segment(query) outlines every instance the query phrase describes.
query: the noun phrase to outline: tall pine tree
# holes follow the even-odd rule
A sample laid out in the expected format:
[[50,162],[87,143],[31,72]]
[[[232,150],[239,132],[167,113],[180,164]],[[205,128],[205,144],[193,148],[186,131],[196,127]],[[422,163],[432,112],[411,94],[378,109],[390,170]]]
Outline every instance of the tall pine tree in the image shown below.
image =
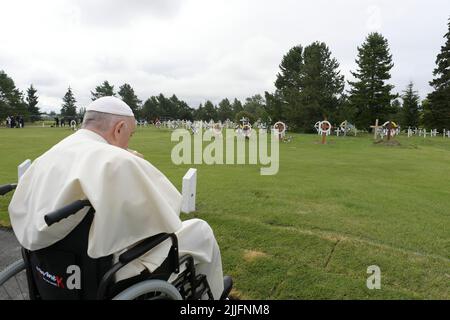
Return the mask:
[[27,92],[26,99],[28,112],[30,116],[30,121],[35,121],[40,120],[40,110],[38,106],[37,108],[38,100],[38,96],[36,95],[37,91],[33,86],[32,83],[27,90]]
[[[274,98],[278,98],[278,102],[274,102],[271,98],[271,105],[277,105],[282,111],[282,117],[287,121],[290,126],[298,129],[302,124],[303,120],[300,99],[300,91],[302,87],[302,72],[304,64],[303,57],[303,47],[299,45],[290,49],[283,57],[279,66],[280,71],[277,75],[275,83],[276,91],[272,97]],[[276,121],[276,117],[272,120]]]
[[152,96],[145,101],[142,108],[141,116],[147,120],[148,121],[157,121],[155,120],[161,117],[161,112],[158,101],[157,97],[153,96]]
[[96,87],[95,90],[96,91],[91,91],[92,98],[91,98],[93,101],[101,97],[108,96],[116,96],[115,92],[114,91],[114,86],[109,84],[109,82],[108,81],[104,81],[102,84],[102,85]]
[[356,79],[354,82],[349,81],[351,88],[349,94],[349,101],[356,110],[355,121],[358,128],[367,128],[374,123],[377,118],[381,121],[387,121],[389,116],[393,111],[390,102],[398,96],[390,92],[395,87],[385,82],[391,78],[390,71],[394,65],[392,61],[392,56],[389,50],[388,41],[380,33],[370,33],[361,47],[358,47],[358,57],[356,61],[358,68],[356,72],[351,72]]
[[193,118],[196,120],[204,120],[206,118],[205,115],[204,108],[202,104],[203,103],[200,103],[197,109],[194,109],[193,114]]
[[76,100],[70,87],[70,85],[68,89],[68,90],[64,96],[63,99],[63,103],[61,107],[61,116],[65,117],[72,118],[76,117],[77,113],[76,107],[75,102],[76,104]]
[[134,91],[134,89],[128,84],[126,83],[120,87],[118,93],[121,98],[132,110],[136,117],[138,117],[138,115],[141,105],[142,101],[137,97]]
[[265,90],[266,110],[268,114],[268,123],[274,123],[279,121],[283,121],[286,122],[283,111],[283,107],[284,105],[279,91],[274,91],[276,92],[272,94],[266,91]]
[[232,120],[233,118],[233,113],[232,106],[228,98],[224,98],[223,100],[219,102],[218,107],[217,114],[218,112],[218,119],[222,121],[223,122],[227,120],[227,119]]
[[[344,87],[344,79],[339,70],[339,64],[336,59],[331,57],[331,52],[324,42],[315,42],[303,49],[301,46],[294,47],[284,56],[280,66],[281,73],[278,74],[275,84],[277,91],[274,96],[279,96],[284,107],[284,118],[286,118],[291,126],[299,130],[309,131],[313,130],[313,124],[317,121],[321,120],[325,117],[329,119],[336,117],[340,100]],[[270,110],[274,104],[272,99]]]
[[450,20],[449,18],[448,26],[448,30],[444,37],[446,40],[445,45],[441,47],[441,51],[437,56],[436,63],[436,67],[433,72],[434,79],[429,83],[435,90],[428,95],[427,116],[424,118],[425,126],[429,128],[450,129]]
[[304,120],[303,125],[304,129],[311,130],[312,124],[319,120],[326,118],[335,122],[339,105],[339,99],[343,92],[344,86],[344,77],[340,75],[339,64],[336,59],[331,57],[331,52],[325,43],[315,42],[305,48],[304,53],[304,69],[302,72],[302,89],[301,94],[302,112]]
[[233,116],[234,118],[236,114],[242,111],[243,111],[243,107],[241,101],[236,98],[233,100],[232,107],[233,112]]
[[402,108],[402,126],[405,127],[418,128],[420,119],[420,106],[419,104],[420,98],[417,92],[413,87],[414,86],[412,82],[410,82],[407,87],[402,96],[403,103]]
[[209,121],[211,120],[216,121],[217,119],[217,109],[211,101],[207,100],[205,103],[203,110],[204,114],[204,119],[202,120]]

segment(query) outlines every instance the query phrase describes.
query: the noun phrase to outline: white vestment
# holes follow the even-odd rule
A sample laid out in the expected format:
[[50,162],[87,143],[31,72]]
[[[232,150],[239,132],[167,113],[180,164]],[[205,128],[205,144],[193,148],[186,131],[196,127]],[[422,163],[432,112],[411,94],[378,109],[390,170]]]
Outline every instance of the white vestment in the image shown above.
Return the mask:
[[[206,275],[215,299],[219,298],[223,290],[223,278],[220,252],[212,231],[205,221],[194,219],[182,222],[179,217],[182,197],[178,191],[163,174],[148,162],[123,149],[109,144],[99,135],[89,130],[81,129],[60,142],[34,161],[30,167],[22,177],[9,206],[11,225],[20,244],[28,250],[37,250],[47,247],[64,238],[84,217],[89,208],[82,209],[76,214],[49,227],[45,224],[44,215],[79,199],[89,199],[96,212],[89,232],[88,255],[93,258],[105,257],[112,254],[116,256],[125,249],[148,237],[161,233],[177,233],[180,256],[186,253],[192,254],[196,263],[196,270]],[[152,271],[160,265],[167,255],[171,240],[167,240],[161,245],[123,268],[117,275],[118,280],[137,274],[146,267]]]

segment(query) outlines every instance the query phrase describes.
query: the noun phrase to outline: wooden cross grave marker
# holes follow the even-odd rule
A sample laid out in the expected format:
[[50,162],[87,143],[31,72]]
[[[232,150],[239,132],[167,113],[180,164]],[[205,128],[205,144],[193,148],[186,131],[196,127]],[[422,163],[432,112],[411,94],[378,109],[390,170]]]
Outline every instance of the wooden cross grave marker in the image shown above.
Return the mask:
[[326,144],[326,136],[330,133],[331,129],[331,124],[326,119],[323,121],[321,121],[319,126],[322,136],[322,144]]

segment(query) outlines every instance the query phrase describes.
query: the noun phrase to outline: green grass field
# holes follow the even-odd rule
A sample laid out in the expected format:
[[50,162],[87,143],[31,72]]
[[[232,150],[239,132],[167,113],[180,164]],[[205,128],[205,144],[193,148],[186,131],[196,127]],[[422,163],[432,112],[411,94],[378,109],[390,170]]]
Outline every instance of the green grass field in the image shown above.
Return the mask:
[[[293,135],[293,142],[280,144],[280,171],[275,176],[261,176],[257,165],[173,165],[170,158],[171,150],[175,143],[170,142],[170,131],[145,128],[137,131],[130,146],[144,154],[146,158],[158,168],[181,190],[182,177],[189,167],[198,168],[197,211],[190,215],[183,215],[183,219],[197,217],[208,221],[214,230],[222,252],[224,272],[233,276],[235,281],[235,294],[243,299],[450,299],[450,139],[436,138],[399,137],[400,147],[374,145],[370,136],[329,138],[331,144],[319,145],[317,135]],[[68,128],[28,128],[22,129],[0,129],[0,184],[17,181],[17,164],[28,158],[34,159],[58,141],[72,133]],[[370,290],[366,287],[367,269],[371,265],[378,265],[381,270],[381,290]],[[0,223],[8,226],[7,206],[11,197],[0,199]]]

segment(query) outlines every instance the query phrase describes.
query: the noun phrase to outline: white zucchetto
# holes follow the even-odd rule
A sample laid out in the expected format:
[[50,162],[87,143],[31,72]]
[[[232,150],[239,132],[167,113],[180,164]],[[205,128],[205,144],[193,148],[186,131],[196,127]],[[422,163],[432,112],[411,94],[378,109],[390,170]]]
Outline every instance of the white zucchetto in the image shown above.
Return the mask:
[[134,116],[132,109],[124,102],[120,99],[112,96],[107,96],[99,98],[92,102],[86,107],[86,111],[94,111],[111,114],[118,115],[135,117]]

